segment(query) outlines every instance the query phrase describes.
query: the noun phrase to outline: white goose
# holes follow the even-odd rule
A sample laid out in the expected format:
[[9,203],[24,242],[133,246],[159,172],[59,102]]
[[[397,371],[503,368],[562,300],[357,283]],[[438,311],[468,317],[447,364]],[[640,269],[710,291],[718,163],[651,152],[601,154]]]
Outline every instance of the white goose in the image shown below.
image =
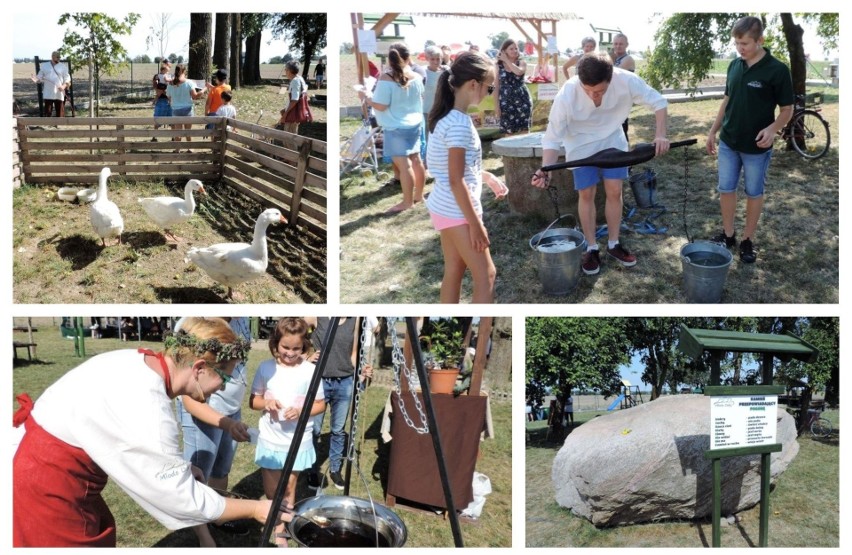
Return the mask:
[[261,277],[266,271],[268,263],[268,257],[266,231],[270,224],[283,223],[287,221],[278,209],[267,209],[258,218],[255,226],[252,244],[240,243],[227,243],[217,244],[204,248],[192,248],[188,252],[186,257],[207,273],[210,277],[228,288],[227,299],[233,299],[233,287],[241,283]]
[[176,241],[178,240],[170,230],[174,226],[184,223],[189,220],[195,211],[196,205],[193,193],[198,191],[201,195],[206,193],[203,185],[199,180],[193,179],[187,182],[184,189],[184,199],[166,196],[138,198],[138,202],[153,221],[163,228],[166,234]]
[[100,171],[99,184],[96,199],[90,206],[90,218],[93,226],[99,237],[101,237],[103,246],[106,246],[105,239],[108,237],[118,236],[118,244],[121,244],[121,234],[123,231],[124,223],[119,210],[116,204],[108,200],[107,193],[107,179],[111,174],[111,170],[106,167]]

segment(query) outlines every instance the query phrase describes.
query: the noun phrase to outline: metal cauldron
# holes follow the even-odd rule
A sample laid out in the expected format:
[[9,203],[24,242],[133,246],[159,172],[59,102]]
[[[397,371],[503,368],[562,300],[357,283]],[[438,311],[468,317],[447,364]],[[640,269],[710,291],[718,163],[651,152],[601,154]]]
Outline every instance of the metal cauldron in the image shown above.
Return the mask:
[[291,536],[299,544],[306,547],[403,547],[407,539],[407,529],[399,516],[383,505],[365,499],[347,496],[316,496],[297,502],[293,510],[293,520],[286,525]]

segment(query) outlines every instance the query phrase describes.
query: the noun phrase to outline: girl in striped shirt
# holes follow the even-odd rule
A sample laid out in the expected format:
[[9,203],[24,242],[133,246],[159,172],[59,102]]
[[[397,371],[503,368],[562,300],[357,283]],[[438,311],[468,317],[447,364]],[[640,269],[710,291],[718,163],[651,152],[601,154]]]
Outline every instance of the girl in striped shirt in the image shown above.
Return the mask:
[[429,116],[430,140],[427,153],[428,166],[435,180],[433,190],[426,202],[435,229],[440,232],[444,263],[444,273],[439,300],[443,303],[459,303],[462,280],[466,271],[470,269],[473,281],[472,303],[493,303],[496,272],[489,250],[488,234],[481,219],[482,209],[480,198],[484,180],[499,199],[509,193],[505,184],[490,173],[482,170],[482,156],[479,136],[467,112],[468,107],[477,104],[494,90],[495,69],[487,59],[475,52],[463,52],[439,79],[434,104]]

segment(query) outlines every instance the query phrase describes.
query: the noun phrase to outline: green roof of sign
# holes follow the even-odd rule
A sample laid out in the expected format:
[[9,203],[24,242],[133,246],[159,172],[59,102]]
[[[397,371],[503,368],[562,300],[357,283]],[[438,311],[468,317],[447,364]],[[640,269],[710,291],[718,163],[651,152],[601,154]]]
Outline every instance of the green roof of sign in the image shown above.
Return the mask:
[[687,355],[694,358],[701,356],[704,351],[768,353],[782,360],[789,360],[794,358],[806,362],[814,362],[818,355],[818,349],[804,340],[794,335],[788,333],[783,335],[688,328],[682,324],[678,348]]

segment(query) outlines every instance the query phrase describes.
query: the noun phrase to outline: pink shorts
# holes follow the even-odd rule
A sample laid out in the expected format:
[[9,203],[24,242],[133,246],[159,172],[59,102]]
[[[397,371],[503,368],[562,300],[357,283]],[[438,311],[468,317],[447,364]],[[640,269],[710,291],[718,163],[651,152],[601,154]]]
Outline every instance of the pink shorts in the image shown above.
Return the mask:
[[463,218],[451,218],[440,215],[430,211],[431,220],[436,231],[439,231],[468,224],[467,220]]

